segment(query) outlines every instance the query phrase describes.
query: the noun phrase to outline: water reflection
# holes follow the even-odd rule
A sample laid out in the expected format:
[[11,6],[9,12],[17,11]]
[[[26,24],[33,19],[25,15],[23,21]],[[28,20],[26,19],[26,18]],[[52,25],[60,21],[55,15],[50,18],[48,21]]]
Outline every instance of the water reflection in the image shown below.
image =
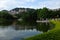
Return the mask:
[[[20,40],[26,37],[28,37],[36,35],[41,33],[46,32],[52,28],[54,27],[50,26],[53,24],[47,23],[39,23],[33,22],[35,23],[28,23],[30,24],[23,22],[25,23],[21,22],[13,21],[15,22],[11,22],[13,23],[9,25],[4,24],[0,26],[0,40]],[[18,23],[19,23],[19,24],[18,25]],[[27,24],[27,25],[26,26],[26,24]],[[4,25],[4,26],[3,27],[3,25]]]
[[46,22],[48,23],[37,23],[37,25],[36,29],[39,31],[47,32],[49,30],[53,29],[55,25],[52,23]]
[[8,26],[12,24],[13,22],[13,20],[9,20],[11,21],[7,20],[5,21],[0,22],[0,26]]
[[[42,22],[38,23],[34,22],[35,23],[31,23],[19,22],[15,20],[14,21],[3,24],[0,26],[2,28],[6,28],[11,27],[15,29],[16,30],[26,30],[24,29],[29,30],[37,29],[35,30],[39,31],[46,32],[51,29],[54,28],[54,24],[49,22],[45,23],[40,23]],[[10,23],[10,24],[9,25],[9,23]]]
[[8,27],[2,28],[0,26],[0,40],[20,40],[22,38],[33,36],[37,34],[41,33],[43,32],[40,32],[35,29],[31,30],[30,28],[28,29],[24,27],[23,29],[21,25],[20,28],[19,27],[17,31],[16,28],[17,27],[9,26]]

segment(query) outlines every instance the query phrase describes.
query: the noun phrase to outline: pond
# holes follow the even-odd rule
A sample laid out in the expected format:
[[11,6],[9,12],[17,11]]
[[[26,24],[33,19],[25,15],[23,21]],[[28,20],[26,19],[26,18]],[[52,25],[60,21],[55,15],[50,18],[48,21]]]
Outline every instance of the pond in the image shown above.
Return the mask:
[[49,24],[50,23],[45,24],[47,23],[38,23],[35,25],[34,26],[30,25],[22,25],[16,24],[16,22],[11,23],[13,24],[7,25],[0,25],[0,40],[21,40],[25,38],[33,36],[39,34],[46,32],[52,28]]

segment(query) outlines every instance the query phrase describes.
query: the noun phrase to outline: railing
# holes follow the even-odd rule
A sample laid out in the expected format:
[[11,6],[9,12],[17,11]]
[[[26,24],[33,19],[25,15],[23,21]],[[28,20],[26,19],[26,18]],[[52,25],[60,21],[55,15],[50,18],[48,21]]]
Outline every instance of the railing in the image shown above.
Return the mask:
[[40,22],[44,23],[45,22],[49,22],[49,20],[44,20],[42,21],[38,20],[35,22]]

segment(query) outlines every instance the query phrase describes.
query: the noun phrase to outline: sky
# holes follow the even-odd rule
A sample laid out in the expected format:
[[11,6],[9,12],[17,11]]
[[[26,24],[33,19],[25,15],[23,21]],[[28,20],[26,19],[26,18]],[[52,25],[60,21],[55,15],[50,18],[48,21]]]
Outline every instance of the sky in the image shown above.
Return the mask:
[[32,8],[37,9],[45,7],[52,9],[55,9],[60,8],[60,0],[0,0],[0,10],[11,10],[11,9],[19,7],[20,8]]

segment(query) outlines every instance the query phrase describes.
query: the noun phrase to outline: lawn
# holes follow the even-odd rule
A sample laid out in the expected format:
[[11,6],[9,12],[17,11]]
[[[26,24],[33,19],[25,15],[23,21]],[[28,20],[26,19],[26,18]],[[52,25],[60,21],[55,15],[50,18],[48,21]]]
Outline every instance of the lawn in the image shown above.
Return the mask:
[[55,24],[55,27],[51,30],[45,33],[41,34],[28,38],[25,39],[27,40],[60,40],[60,21],[58,20],[59,21],[55,20],[56,21],[52,20],[51,22]]

